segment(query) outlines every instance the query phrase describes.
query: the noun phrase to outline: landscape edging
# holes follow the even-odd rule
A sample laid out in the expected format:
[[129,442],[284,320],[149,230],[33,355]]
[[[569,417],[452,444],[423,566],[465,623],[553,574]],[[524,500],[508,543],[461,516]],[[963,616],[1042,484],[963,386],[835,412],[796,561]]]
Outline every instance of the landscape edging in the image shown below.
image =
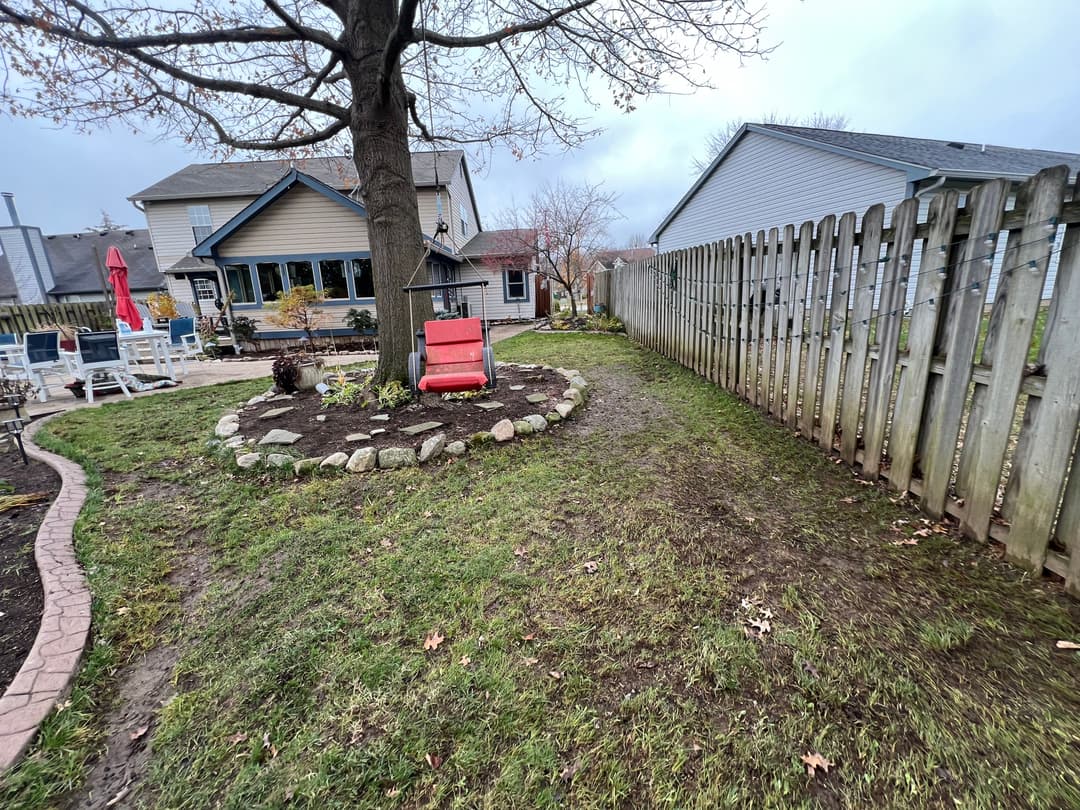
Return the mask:
[[31,649],[17,674],[0,699],[0,774],[17,762],[33,740],[43,720],[70,688],[88,641],[91,622],[91,593],[74,551],[73,527],[87,496],[85,472],[78,464],[42,449],[31,438],[51,416],[28,424],[22,436],[27,455],[52,467],[61,476],[61,488],[42,521],[35,540],[35,557],[43,592],[43,608],[40,627]]

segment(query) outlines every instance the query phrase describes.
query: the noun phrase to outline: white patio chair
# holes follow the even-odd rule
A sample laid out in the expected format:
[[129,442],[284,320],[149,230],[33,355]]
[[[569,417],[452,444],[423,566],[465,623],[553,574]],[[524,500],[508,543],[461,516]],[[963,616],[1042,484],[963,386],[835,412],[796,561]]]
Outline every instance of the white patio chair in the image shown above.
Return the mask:
[[42,332],[26,332],[23,337],[23,349],[21,363],[26,374],[37,389],[39,402],[48,402],[48,389],[55,386],[47,381],[46,377],[56,377],[59,381],[59,387],[63,387],[67,376],[72,373],[67,360],[60,352],[60,331],[44,331]]
[[83,379],[87,402],[94,403],[94,382],[96,376],[113,379],[127,398],[133,398],[124,380],[127,370],[127,365],[121,354],[116,331],[81,333],[77,335],[77,353],[76,362],[77,374]]

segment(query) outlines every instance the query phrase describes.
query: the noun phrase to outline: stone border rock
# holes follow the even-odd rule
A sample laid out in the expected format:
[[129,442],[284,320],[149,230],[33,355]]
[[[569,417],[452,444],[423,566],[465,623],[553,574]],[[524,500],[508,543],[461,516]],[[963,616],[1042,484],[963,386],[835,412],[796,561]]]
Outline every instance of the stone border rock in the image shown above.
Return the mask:
[[78,464],[37,447],[31,438],[47,418],[29,424],[23,435],[27,455],[52,467],[61,477],[61,489],[45,516],[36,536],[35,555],[43,591],[43,610],[39,632],[22,666],[0,700],[0,774],[16,763],[34,738],[42,721],[68,690],[73,680],[88,640],[91,621],[91,595],[84,575],[76,559],[73,540],[73,527],[87,496],[85,473]]
[[[371,448],[362,447],[347,455],[339,451],[328,455],[297,459],[276,451],[282,445],[265,442],[266,437],[258,442],[239,433],[239,414],[232,410],[225,412],[216,425],[208,447],[232,452],[238,468],[246,470],[269,467],[286,468],[292,465],[294,476],[310,475],[319,470],[333,469],[356,473],[415,466],[444,456],[456,457],[464,455],[468,450],[490,443],[505,443],[517,436],[543,432],[553,424],[569,418],[575,410],[584,406],[588,396],[588,385],[579,371],[534,364],[514,364],[518,369],[554,371],[567,379],[567,387],[554,409],[545,415],[531,414],[517,420],[501,419],[490,430],[474,433],[465,441],[447,442],[445,433],[434,434],[424,441],[418,454],[412,447]],[[247,406],[293,398],[289,395],[276,395],[273,390],[247,400]],[[290,444],[300,439],[299,435],[279,430],[284,444]],[[265,446],[269,452],[265,455],[258,450]],[[498,362],[497,366],[512,365]]]

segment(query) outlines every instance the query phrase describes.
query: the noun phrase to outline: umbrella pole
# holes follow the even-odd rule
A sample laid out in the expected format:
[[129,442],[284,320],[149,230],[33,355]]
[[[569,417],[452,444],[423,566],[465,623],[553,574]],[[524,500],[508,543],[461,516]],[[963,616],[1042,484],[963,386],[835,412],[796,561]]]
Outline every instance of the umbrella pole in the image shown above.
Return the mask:
[[103,269],[103,264],[97,244],[93,244],[92,248],[95,259],[95,269],[97,273],[104,297],[105,302],[112,305],[115,310],[115,301],[110,294],[109,286],[106,281],[106,276]]

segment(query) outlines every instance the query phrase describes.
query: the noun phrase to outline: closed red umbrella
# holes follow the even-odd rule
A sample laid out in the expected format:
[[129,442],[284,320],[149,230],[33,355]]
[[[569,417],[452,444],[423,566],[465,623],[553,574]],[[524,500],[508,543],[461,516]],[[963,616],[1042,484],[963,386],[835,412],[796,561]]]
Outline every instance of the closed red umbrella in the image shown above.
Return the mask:
[[111,246],[108,251],[106,259],[106,265],[110,272],[109,279],[115,291],[117,317],[131,326],[134,331],[139,331],[142,327],[142,318],[131,296],[128,281],[128,268],[118,248]]

